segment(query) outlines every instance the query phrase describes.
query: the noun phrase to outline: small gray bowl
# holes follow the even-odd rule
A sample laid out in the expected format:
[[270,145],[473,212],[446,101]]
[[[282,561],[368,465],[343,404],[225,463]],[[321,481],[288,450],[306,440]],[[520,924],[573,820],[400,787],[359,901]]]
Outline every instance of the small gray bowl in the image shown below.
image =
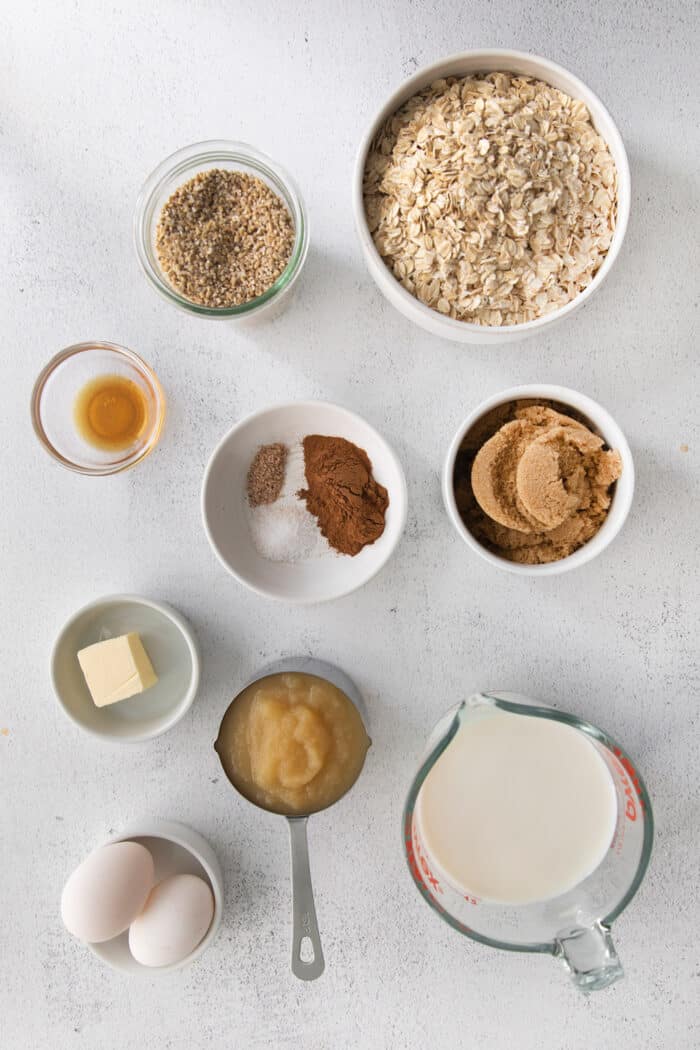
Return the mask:
[[[193,702],[199,684],[200,662],[197,643],[191,628],[178,612],[164,604],[134,595],[116,595],[99,599],[83,607],[68,621],[55,642],[51,659],[51,672],[53,687],[60,705],[67,717],[85,731],[101,738],[119,743],[142,742],[160,735],[174,726],[185,714]],[[134,631],[140,635],[159,680],[148,690],[131,698],[100,708],[94,704],[77,658],[78,650],[99,641]]]

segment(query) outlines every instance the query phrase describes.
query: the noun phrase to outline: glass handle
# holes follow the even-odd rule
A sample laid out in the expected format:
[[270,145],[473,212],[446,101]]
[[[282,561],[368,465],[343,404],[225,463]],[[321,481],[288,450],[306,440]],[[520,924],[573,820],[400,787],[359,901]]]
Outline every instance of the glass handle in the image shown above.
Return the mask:
[[292,873],[293,918],[292,971],[297,978],[304,980],[313,980],[322,975],[325,965],[317,922],[309,864],[307,836],[307,818],[288,818],[290,841]]
[[585,994],[607,987],[625,975],[611,938],[610,929],[601,922],[596,922],[588,927],[572,927],[560,932],[555,941],[556,948],[555,955],[562,959],[576,987]]

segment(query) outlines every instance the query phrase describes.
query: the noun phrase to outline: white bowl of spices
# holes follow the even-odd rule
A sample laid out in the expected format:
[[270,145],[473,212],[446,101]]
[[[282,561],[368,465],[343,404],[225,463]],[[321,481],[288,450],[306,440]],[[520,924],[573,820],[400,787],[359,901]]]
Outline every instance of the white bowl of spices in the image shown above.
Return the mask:
[[545,58],[517,51],[493,49],[456,54],[418,71],[393,92],[369,126],[358,150],[353,183],[353,209],[362,252],[371,276],[387,299],[407,318],[435,335],[462,343],[497,344],[526,338],[570,315],[592,296],[612,268],[625,237],[631,198],[629,166],[622,138],[609,112],[594,92],[567,70]]
[[294,603],[315,603],[340,597],[364,585],[387,563],[398,543],[406,521],[407,502],[406,483],[400,462],[388,444],[367,422],[347,409],[324,402],[294,402],[265,408],[241,420],[225,435],[207,464],[202,489],[202,512],[204,527],[213,550],[226,569],[245,586],[262,595]]
[[134,220],[134,242],[140,264],[151,285],[170,302],[201,317],[241,320],[272,313],[271,307],[286,299],[301,271],[309,248],[308,221],[302,198],[291,176],[280,165],[246,143],[213,140],[185,147],[163,161],[147,179],[138,198]]

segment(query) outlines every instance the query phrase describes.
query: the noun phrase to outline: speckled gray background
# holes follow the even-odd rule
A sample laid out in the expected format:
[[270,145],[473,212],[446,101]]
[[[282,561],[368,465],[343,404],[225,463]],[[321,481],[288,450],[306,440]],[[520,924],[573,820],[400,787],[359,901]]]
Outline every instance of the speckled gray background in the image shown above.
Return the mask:
[[[8,1050],[183,1050],[211,1048],[586,1050],[618,1047],[688,1049],[700,1044],[698,915],[697,522],[698,185],[697,6],[691,3],[612,2],[335,2],[136,0],[92,4],[24,1],[0,13],[0,242],[2,255],[3,435],[1,698],[2,875],[0,1043]],[[627,240],[612,277],[585,310],[549,335],[501,349],[459,348],[414,329],[383,301],[363,268],[350,213],[350,173],[359,136],[387,93],[413,69],[453,51],[491,44],[547,54],[579,74],[609,104],[630,152],[634,203]],[[526,691],[597,722],[627,744],[648,781],[659,825],[648,880],[614,931],[628,979],[587,1002],[577,995],[553,960],[498,953],[460,939],[422,904],[404,869],[398,828],[402,799],[428,730],[447,706],[478,686]],[[249,594],[224,574],[208,547],[199,521],[198,492],[207,454],[232,422],[251,410],[289,396],[331,398],[367,416],[395,445],[407,470],[410,504],[408,530],[391,564],[361,592],[334,604],[301,610],[275,605]],[[623,533],[603,557],[572,575],[535,582],[496,573],[469,553],[450,528],[439,499],[438,470],[454,429],[476,402],[508,385],[544,381],[569,384],[608,406],[630,438],[638,471],[636,502]],[[246,139],[289,166],[303,189],[312,222],[312,249],[294,304],[280,320],[251,332],[187,317],[154,296],[138,269],[130,240],[137,188],[154,165],[181,145],[215,136]],[[285,827],[238,801],[222,782],[211,743],[227,699],[259,664],[298,651],[334,660],[355,676],[368,698],[375,746],[354,794],[311,824],[312,863],[328,970],[308,987],[289,973],[290,918]],[[144,814],[178,817],[206,834],[221,857],[227,880],[225,924],[213,948],[191,969],[161,980],[129,981],[105,969],[61,929],[59,894],[68,872],[108,831]],[[170,601],[191,619],[202,642],[205,677],[191,716],[154,744],[127,750],[98,745],[64,720],[51,694],[47,654],[56,631],[77,607],[100,594],[131,590]],[[160,448],[143,466],[103,481],[75,477],[49,461],[32,436],[27,409],[33,377],[57,348],[93,337],[131,346],[154,365],[169,395],[169,418]]]

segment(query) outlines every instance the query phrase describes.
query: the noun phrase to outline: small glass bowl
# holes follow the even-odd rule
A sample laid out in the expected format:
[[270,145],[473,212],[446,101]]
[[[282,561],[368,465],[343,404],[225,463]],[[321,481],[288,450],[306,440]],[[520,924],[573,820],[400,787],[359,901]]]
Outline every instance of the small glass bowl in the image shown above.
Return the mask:
[[[59,352],[43,369],[36,381],[31,398],[31,413],[34,430],[45,449],[65,467],[78,473],[97,476],[115,474],[134,466],[148,455],[158,442],[165,416],[165,397],[157,377],[141,358],[130,350],[109,342],[93,341],[73,345]],[[87,383],[103,375],[121,375],[137,384],[145,396],[146,422],[140,434],[131,446],[117,452],[94,447],[80,435],[74,419],[74,411],[77,397]]]
[[[212,318],[244,319],[260,313],[287,294],[299,276],[308,252],[308,221],[306,211],[297,187],[286,171],[268,157],[245,143],[220,140],[212,140],[184,147],[164,160],[146,180],[138,197],[134,219],[134,242],[140,265],[152,286],[171,303],[195,315]],[[228,307],[207,307],[193,302],[182,295],[170,284],[160,265],[155,247],[157,227],[162,207],[178,188],[201,172],[213,168],[242,171],[262,179],[286,204],[292,217],[295,231],[294,245],[286,267],[271,287],[261,295],[239,305]]]

